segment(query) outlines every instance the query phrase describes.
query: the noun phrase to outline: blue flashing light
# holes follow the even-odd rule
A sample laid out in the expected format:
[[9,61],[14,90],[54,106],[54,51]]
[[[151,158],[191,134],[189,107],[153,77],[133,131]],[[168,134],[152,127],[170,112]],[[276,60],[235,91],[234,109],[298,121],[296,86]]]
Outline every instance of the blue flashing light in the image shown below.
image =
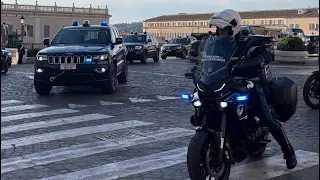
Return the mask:
[[92,63],[92,57],[91,56],[87,56],[85,62],[85,63],[90,64]]
[[73,26],[79,26],[79,21],[75,20],[72,25]]
[[237,102],[241,102],[249,100],[248,99],[248,95],[236,95],[235,97]]
[[190,101],[191,99],[191,95],[188,93],[184,92],[180,92],[180,97],[181,99]]
[[108,24],[106,20],[103,20],[101,24],[101,26],[108,26]]

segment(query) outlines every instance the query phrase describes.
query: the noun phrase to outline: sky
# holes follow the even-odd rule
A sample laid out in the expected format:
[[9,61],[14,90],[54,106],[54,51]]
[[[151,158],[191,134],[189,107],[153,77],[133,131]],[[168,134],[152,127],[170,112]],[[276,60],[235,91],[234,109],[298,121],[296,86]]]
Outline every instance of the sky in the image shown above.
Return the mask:
[[[38,0],[38,5],[54,5],[54,1],[59,6],[71,7],[74,1],[76,7],[89,7],[91,3],[93,8],[97,8],[99,5],[101,9],[107,5],[109,9],[109,12],[112,16],[110,20],[110,24],[121,23],[127,23],[136,22],[163,15],[183,13],[195,13],[218,12],[225,9],[233,9],[239,11],[255,10],[278,9],[303,8],[312,7],[319,7],[319,0],[179,0],[109,0],[76,0],[72,1],[66,0]],[[18,4],[28,4],[33,5],[37,2],[33,3],[29,0],[18,0]],[[1,0],[5,3],[15,4],[15,0]]]

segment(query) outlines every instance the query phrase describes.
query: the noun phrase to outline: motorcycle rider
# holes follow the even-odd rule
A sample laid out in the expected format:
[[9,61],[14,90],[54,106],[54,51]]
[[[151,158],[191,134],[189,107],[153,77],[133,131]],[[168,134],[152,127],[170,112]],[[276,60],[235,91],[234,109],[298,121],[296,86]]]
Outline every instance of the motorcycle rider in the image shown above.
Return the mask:
[[[242,68],[250,66],[251,71],[253,67],[259,67],[262,62],[267,61],[271,61],[270,53],[263,48],[259,48],[255,50],[251,53],[249,57],[242,57],[244,53],[246,44],[244,40],[240,40],[241,23],[241,19],[240,15],[236,11],[229,9],[223,11],[212,16],[210,20],[209,27],[214,26],[217,28],[216,33],[217,36],[231,35],[235,37],[238,45],[238,49],[232,57],[238,59],[232,63],[235,71],[237,70],[245,70],[240,68]],[[267,125],[271,134],[281,147],[286,163],[288,169],[293,169],[297,164],[296,156],[294,150],[289,141],[282,126],[278,120],[272,108],[268,105],[265,97],[264,90],[263,86],[259,84],[255,84],[254,88],[252,92],[253,96],[255,97],[254,102],[262,122]],[[242,63],[239,63],[240,58]]]

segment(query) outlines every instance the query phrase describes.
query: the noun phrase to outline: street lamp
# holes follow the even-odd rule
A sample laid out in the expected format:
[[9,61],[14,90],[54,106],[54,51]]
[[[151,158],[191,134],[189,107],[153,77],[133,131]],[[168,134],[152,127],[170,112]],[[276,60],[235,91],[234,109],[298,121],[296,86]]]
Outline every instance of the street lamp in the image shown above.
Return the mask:
[[24,21],[25,19],[22,15],[20,19],[21,25],[21,39],[23,42],[24,33],[25,35],[24,26]]

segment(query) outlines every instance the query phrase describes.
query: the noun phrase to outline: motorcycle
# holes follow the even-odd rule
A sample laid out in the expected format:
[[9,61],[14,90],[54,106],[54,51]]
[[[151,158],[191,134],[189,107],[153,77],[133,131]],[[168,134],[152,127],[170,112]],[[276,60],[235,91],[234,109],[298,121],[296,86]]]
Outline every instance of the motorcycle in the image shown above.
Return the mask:
[[12,56],[10,52],[5,50],[5,49],[0,50],[2,51],[1,58],[1,74],[5,74],[7,73],[10,66],[11,66]]
[[[256,83],[260,83],[262,79],[270,81],[265,88],[267,102],[272,108],[280,121],[285,122],[292,117],[296,110],[297,100],[297,86],[293,81],[286,77],[278,77],[272,78],[268,63],[259,66],[263,76],[251,76],[253,77],[234,76],[230,70],[231,58],[238,48],[235,38],[231,36],[217,37],[210,36],[204,44],[200,66],[201,72],[196,76],[194,72],[184,74],[188,79],[192,79],[196,88],[193,94],[185,92],[180,92],[180,98],[193,104],[195,112],[190,119],[190,123],[196,127],[195,134],[191,139],[188,147],[187,158],[187,162],[188,172],[191,180],[204,180],[213,178],[216,180],[226,180],[229,178],[232,164],[240,163],[249,156],[256,158],[262,155],[267,147],[267,143],[272,142],[268,139],[269,129],[261,121],[252,104],[252,96],[251,92]],[[254,72],[252,68],[250,72]]]
[[[315,109],[319,109],[319,71],[314,71],[307,79],[304,85],[303,90],[303,97],[305,102],[310,108]],[[311,100],[311,98],[316,100],[316,102],[314,104]]]

